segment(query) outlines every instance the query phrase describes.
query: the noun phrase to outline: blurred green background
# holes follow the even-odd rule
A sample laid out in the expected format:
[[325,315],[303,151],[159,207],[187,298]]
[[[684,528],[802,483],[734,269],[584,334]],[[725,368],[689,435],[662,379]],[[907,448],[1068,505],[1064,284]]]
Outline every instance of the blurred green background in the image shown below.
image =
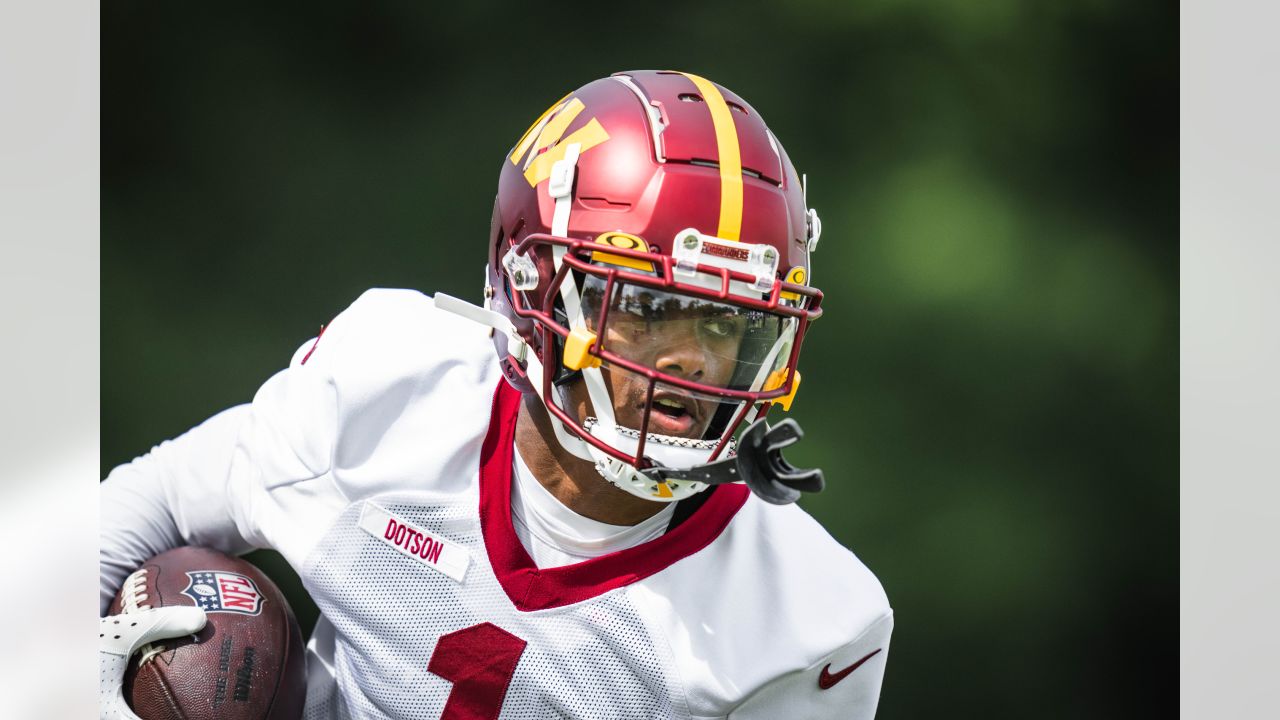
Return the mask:
[[[898,618],[878,717],[1089,718],[1155,716],[1175,701],[1177,582],[1177,5],[1138,1],[895,0],[751,2],[621,6],[512,3],[206,4],[107,3],[102,6],[102,473],[229,405],[245,402],[301,343],[369,286],[414,287],[478,300],[490,212],[502,155],[546,106],[572,88],[616,70],[656,67],[695,71],[740,93],[763,115],[810,182],[809,196],[825,225],[813,279],[828,295],[801,361],[806,380],[794,412],[809,434],[792,459],[826,468],[829,490],[802,503],[879,575]],[[293,591],[299,587],[274,557],[256,554]],[[294,595],[303,622],[314,621],[314,607]]]

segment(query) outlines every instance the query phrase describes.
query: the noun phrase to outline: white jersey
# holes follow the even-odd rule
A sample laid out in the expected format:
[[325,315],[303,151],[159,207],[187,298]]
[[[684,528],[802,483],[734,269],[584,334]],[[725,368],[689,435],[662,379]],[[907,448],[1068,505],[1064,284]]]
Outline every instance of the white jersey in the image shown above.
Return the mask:
[[234,408],[114,472],[103,485],[103,597],[108,600],[128,571],[165,546],[185,541],[234,551],[270,546],[291,562],[323,614],[308,647],[307,718],[689,718],[872,718],[876,707],[892,628],[892,613],[877,578],[798,507],[766,505],[741,485],[718,486],[691,516],[660,536],[630,548],[560,567],[537,567],[512,522],[513,433],[520,395],[503,380],[486,329],[435,309],[430,298],[413,291],[371,290],[341,314],[246,406]]
[[546,569],[573,564],[621,550],[652,540],[664,533],[673,520],[676,503],[662,505],[660,511],[635,525],[621,526],[603,523],[578,514],[563,504],[539,482],[533,472],[523,461],[517,450],[512,484],[512,513],[515,532],[537,567]]

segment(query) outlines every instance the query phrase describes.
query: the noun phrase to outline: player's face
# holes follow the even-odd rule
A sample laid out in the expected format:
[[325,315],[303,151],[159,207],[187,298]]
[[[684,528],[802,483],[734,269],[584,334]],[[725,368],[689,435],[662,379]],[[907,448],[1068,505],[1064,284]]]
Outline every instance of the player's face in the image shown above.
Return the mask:
[[[781,325],[776,317],[730,305],[642,287],[622,286],[615,289],[603,335],[604,347],[634,363],[671,377],[720,388],[735,388],[756,378],[766,354],[778,337]],[[703,438],[723,401],[719,398],[696,394],[659,381],[655,388],[648,432],[680,437]],[[618,424],[635,429],[641,428],[650,384],[646,377],[606,363],[602,372],[611,395]],[[599,332],[594,326],[602,299],[602,286],[588,282],[583,289],[584,310],[591,330]]]
[[[727,385],[734,372],[743,335],[743,324],[729,317],[688,314],[679,314],[660,323],[650,322],[632,315],[622,316],[609,323],[606,334],[608,346],[615,352],[674,377],[722,387]],[[649,431],[679,437],[702,438],[720,402],[660,382],[655,389]],[[637,374],[612,368],[603,372],[611,394],[618,424],[638,429],[642,422],[648,390],[648,380]]]

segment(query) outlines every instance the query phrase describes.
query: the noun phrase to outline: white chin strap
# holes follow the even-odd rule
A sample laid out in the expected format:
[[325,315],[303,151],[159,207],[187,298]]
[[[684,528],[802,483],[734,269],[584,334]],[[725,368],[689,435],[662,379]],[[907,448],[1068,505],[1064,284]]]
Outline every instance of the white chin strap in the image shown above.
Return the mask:
[[[620,488],[645,499],[661,502],[678,501],[700,492],[708,487],[705,483],[679,480],[656,481],[647,477],[629,463],[618,460],[592,447],[596,460],[596,470],[608,481]],[[662,467],[685,469],[707,463],[718,442],[649,433],[646,437],[645,457]],[[634,456],[639,442],[640,431],[611,424],[606,425],[594,417],[588,417],[583,424],[593,436],[622,451]],[[730,440],[724,455],[733,455],[733,444]]]

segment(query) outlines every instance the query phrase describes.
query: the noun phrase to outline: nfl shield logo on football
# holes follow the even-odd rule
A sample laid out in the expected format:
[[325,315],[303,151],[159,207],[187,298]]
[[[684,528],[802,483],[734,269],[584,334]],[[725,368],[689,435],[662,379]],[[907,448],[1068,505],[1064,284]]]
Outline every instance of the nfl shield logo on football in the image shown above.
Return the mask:
[[183,593],[195,600],[195,605],[208,612],[221,612],[254,615],[260,614],[264,598],[252,580],[241,574],[223,571],[187,571],[189,582]]

